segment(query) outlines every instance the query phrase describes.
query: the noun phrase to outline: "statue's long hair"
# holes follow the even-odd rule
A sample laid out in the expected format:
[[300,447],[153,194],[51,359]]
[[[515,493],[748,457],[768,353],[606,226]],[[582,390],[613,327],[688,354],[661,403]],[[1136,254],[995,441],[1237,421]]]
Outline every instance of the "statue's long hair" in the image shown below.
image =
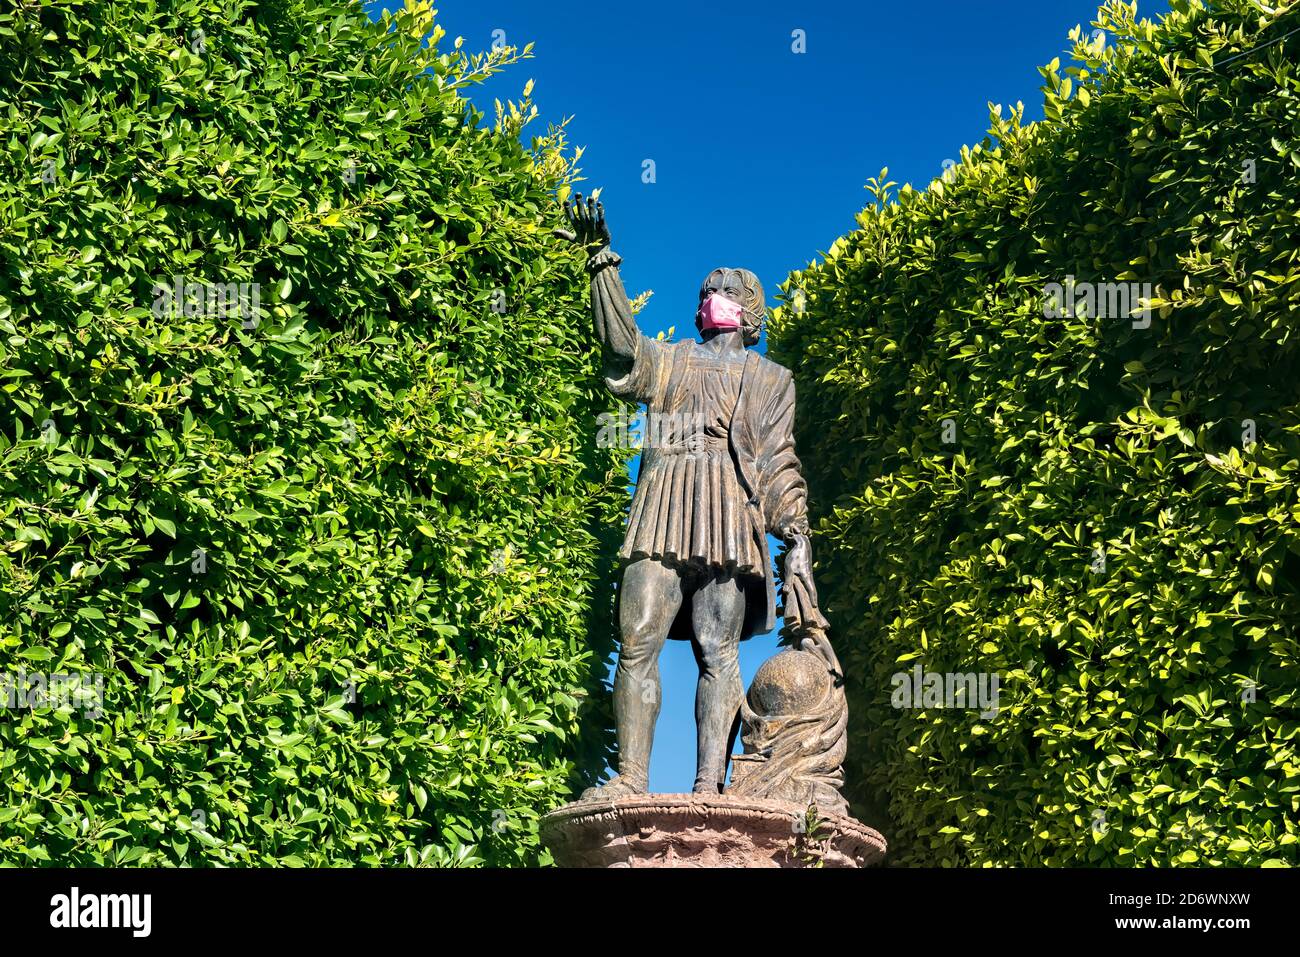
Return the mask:
[[718,277],[721,285],[730,273],[739,276],[746,294],[743,303],[743,340],[746,347],[757,344],[764,328],[766,316],[766,302],[763,288],[756,274],[746,269],[719,267],[710,272],[701,283],[699,298],[701,304],[707,296],[706,290],[713,278]]

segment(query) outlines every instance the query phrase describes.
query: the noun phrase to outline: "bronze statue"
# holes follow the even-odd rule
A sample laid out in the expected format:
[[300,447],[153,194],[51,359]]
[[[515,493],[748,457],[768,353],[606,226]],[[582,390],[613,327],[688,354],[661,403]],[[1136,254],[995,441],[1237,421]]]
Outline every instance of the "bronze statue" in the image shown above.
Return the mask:
[[[844,750],[843,692],[813,584],[805,489],[792,431],[796,395],[791,372],[746,347],[758,343],[767,309],[759,279],[747,269],[717,268],[701,284],[696,320],[701,339],[670,343],[644,337],[636,326],[601,203],[578,195],[563,207],[571,227],[555,233],[586,248],[591,279],[591,311],[603,354],[605,385],[616,397],[647,405],[653,440],[645,444],[621,555],[626,562],[618,595],[621,644],[613,691],[619,751],[617,776],[584,794],[583,800],[621,798],[646,792],[653,733],[661,702],[658,659],[668,637],[692,640],[700,672],[696,698],[697,760],[694,792],[716,794],[723,790],[730,744],[744,703],[738,660],[739,642],[775,626],[776,599],[767,538],[769,533],[785,542],[783,574],[786,629],[810,646],[793,654],[817,656],[831,683],[807,698],[816,715],[794,722],[747,708],[746,746],[766,768],[746,771],[754,794],[777,787],[783,797],[797,799],[834,793]],[[769,691],[757,706],[779,707],[783,695]],[[777,669],[796,676],[808,669]],[[796,735],[777,733],[788,725]]]

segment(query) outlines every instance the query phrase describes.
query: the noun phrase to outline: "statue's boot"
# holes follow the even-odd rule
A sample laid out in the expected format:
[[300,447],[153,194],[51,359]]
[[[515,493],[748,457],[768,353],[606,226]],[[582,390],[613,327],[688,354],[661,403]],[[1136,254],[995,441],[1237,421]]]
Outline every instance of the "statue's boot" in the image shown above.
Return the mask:
[[647,793],[648,782],[634,781],[622,775],[617,775],[603,785],[588,788],[581,795],[580,801],[614,800]]
[[723,786],[716,774],[711,774],[702,779],[697,779],[693,785],[692,792],[696,794],[705,794],[716,795],[723,792]]

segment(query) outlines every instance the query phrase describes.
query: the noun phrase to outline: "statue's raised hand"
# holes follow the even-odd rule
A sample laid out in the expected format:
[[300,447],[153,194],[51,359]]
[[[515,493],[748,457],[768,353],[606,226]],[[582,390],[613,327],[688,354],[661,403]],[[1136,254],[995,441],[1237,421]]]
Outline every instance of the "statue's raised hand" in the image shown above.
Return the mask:
[[563,205],[564,215],[572,229],[557,228],[553,231],[554,235],[582,246],[590,257],[609,247],[611,242],[610,232],[604,216],[603,204],[590,197],[584,201],[582,194],[578,193],[574,197],[573,202],[566,200]]

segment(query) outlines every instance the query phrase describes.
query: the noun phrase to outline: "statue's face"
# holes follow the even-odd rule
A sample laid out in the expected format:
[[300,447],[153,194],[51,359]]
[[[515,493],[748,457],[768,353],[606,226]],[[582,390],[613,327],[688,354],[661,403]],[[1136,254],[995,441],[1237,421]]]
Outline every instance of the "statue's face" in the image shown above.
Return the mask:
[[718,268],[711,272],[705,279],[700,289],[699,300],[701,304],[711,295],[716,293],[742,306],[744,313],[743,339],[746,345],[756,344],[761,333],[766,309],[764,293],[756,275],[746,269]]
[[701,289],[700,298],[701,303],[709,294],[718,293],[743,306],[748,306],[749,302],[742,278],[737,270],[728,269],[716,270],[707,277]]

